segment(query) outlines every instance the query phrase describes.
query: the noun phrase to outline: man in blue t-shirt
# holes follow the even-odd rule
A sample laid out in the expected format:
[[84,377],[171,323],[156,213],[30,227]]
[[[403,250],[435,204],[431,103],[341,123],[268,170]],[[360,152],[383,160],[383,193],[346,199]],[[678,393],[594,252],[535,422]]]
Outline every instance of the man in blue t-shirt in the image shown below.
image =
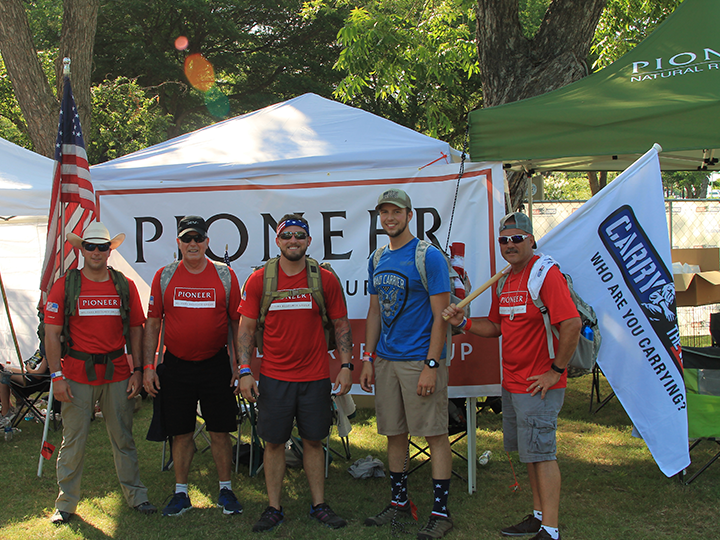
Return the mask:
[[390,244],[382,249],[380,257],[370,256],[368,289],[370,301],[366,324],[366,343],[360,382],[363,389],[370,393],[374,363],[376,407],[378,432],[388,438],[388,458],[392,492],[391,503],[378,514],[366,519],[366,526],[380,526],[412,514],[407,492],[407,467],[408,435],[425,437],[431,452],[434,493],[432,512],[428,522],[417,534],[418,539],[440,538],[453,527],[447,506],[451,469],[451,452],[448,436],[448,369],[444,362],[446,326],[441,313],[450,300],[449,270],[443,254],[431,245],[425,255],[427,290],[423,284],[416,266],[415,252],[419,241],[407,228],[413,216],[410,198],[403,190],[392,188],[381,193],[376,206],[384,232],[389,236]]

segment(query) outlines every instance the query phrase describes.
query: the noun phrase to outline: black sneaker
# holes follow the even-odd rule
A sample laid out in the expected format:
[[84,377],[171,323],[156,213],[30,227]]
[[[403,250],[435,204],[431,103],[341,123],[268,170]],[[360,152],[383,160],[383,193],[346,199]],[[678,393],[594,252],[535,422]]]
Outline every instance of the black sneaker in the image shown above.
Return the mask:
[[50,520],[52,524],[59,525],[68,523],[74,514],[56,509]]
[[417,537],[420,540],[428,540],[441,538],[453,528],[453,523],[449,516],[447,517],[434,514],[431,514],[427,524],[418,532]]
[[501,533],[506,536],[516,536],[535,535],[541,530],[541,520],[537,519],[533,514],[529,514],[519,523],[515,525],[502,529]]
[[263,532],[272,530],[276,526],[282,523],[284,518],[284,514],[282,508],[279,510],[269,505],[263,512],[259,520],[255,524],[252,529],[253,532]]
[[394,518],[405,521],[413,519],[409,502],[402,506],[390,504],[377,515],[366,518],[364,524],[367,526],[382,526],[391,523]]
[[[531,540],[552,540],[552,537],[545,529],[541,528],[538,534],[534,536]],[[558,536],[558,540],[561,540],[561,536],[559,534]]]
[[310,517],[331,528],[338,529],[346,526],[347,522],[335,514],[333,510],[325,503],[321,503],[312,507],[311,506]]

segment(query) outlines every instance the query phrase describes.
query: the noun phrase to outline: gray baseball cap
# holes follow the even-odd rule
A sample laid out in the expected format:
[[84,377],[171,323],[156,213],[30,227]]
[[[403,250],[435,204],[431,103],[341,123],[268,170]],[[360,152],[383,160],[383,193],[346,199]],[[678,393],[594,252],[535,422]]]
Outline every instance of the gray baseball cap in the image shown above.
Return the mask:
[[382,204],[389,203],[402,208],[406,208],[412,211],[412,207],[410,198],[406,192],[397,188],[392,188],[387,190],[386,190],[380,195],[376,207],[376,211]]
[[[532,235],[534,234],[532,224],[528,216],[520,212],[517,212],[508,214],[501,219],[500,224],[499,232],[502,232],[507,229],[518,229]],[[509,221],[512,223],[507,223]]]

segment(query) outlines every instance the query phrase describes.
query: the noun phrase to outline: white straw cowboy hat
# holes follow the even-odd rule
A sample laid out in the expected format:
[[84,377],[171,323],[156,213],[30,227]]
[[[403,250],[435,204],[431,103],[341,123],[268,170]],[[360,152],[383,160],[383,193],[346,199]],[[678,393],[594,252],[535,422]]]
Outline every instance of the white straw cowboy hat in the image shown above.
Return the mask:
[[115,249],[123,243],[126,235],[122,232],[112,238],[107,228],[100,222],[93,222],[85,229],[83,238],[73,233],[67,233],[67,239],[73,247],[81,249],[83,242],[91,244],[103,244],[110,243],[110,248]]

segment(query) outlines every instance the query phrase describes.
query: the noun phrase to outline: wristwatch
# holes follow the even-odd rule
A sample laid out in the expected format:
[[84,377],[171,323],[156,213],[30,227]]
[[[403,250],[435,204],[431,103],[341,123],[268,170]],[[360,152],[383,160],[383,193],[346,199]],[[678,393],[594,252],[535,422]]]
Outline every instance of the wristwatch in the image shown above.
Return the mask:
[[347,368],[351,371],[355,370],[354,369],[354,365],[351,363],[345,363],[341,364],[341,369],[343,368]]
[[437,368],[439,367],[439,363],[437,360],[433,359],[426,359],[425,362],[426,365],[431,368]]

